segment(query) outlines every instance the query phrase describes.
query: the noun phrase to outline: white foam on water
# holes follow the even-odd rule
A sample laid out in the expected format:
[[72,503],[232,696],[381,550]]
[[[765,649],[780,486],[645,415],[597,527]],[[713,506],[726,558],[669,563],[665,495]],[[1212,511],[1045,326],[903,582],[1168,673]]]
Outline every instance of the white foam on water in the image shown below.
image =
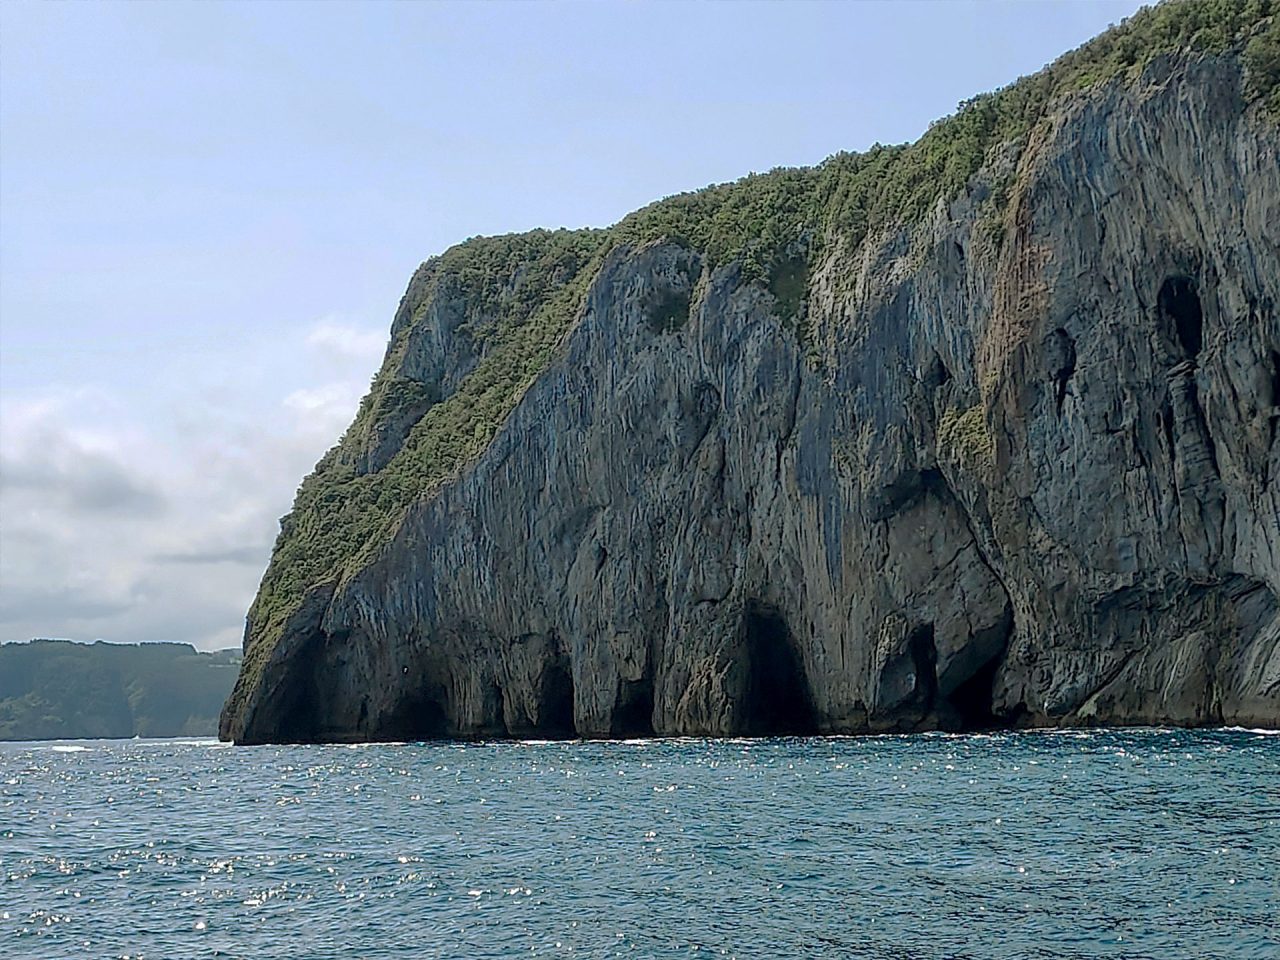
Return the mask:
[[1222,729],[1232,732],[1245,732],[1265,736],[1280,736],[1280,729],[1272,728],[1252,728],[1237,726],[1230,726]]
[[91,748],[79,745],[68,745],[58,744],[48,748],[51,752],[68,753],[90,752]]

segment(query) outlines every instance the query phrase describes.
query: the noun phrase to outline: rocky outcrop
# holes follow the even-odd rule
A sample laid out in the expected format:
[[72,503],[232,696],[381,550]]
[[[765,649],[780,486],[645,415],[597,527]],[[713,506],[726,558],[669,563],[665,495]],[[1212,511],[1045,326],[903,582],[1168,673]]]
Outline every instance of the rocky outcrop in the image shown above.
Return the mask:
[[[938,200],[923,219],[847,243],[829,242],[809,268],[795,313],[766,285],[678,240],[616,245],[603,259],[559,348],[474,461],[416,499],[356,561],[310,587],[223,715],[223,735],[240,741],[810,733],[1129,723],[1280,725],[1280,136],[1274,119],[1242,99],[1240,61],[1230,56],[1156,56],[1138,76],[1063,98],[1018,149],[993,151],[960,196]],[[411,334],[387,359],[394,377],[428,386],[374,429],[349,433],[340,451],[369,472],[383,468],[422,412],[457,388],[481,349],[447,298],[426,302],[412,286],[399,325]],[[264,628],[250,617],[247,656]]]

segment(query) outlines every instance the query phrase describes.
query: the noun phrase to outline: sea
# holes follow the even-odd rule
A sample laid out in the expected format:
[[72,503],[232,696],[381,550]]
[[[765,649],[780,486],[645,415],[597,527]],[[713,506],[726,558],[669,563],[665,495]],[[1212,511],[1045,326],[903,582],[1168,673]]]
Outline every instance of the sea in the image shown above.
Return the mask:
[[0,958],[48,958],[306,958],[503,958],[507,957],[852,958],[903,960],[942,958],[1280,958],[1280,737],[1264,731],[1131,729],[810,739],[448,743],[341,746],[232,747],[208,739],[0,743]]

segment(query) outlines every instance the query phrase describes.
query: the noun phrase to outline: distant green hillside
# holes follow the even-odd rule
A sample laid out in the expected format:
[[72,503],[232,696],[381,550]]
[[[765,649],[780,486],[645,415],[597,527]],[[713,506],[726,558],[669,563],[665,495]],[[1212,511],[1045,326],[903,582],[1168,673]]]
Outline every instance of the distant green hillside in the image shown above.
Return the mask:
[[89,645],[56,639],[0,645],[0,741],[72,738],[112,738],[216,735],[219,712],[235,681],[241,659],[238,649],[204,654],[185,644],[155,643],[129,645],[100,642]]

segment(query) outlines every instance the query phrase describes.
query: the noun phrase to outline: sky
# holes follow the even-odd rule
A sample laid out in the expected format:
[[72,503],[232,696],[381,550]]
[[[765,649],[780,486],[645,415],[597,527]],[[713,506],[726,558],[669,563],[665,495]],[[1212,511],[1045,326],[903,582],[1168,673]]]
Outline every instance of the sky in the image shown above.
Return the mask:
[[837,151],[911,140],[969,96],[1010,83],[1135,11],[1138,2],[1087,0],[1060,2],[738,3],[30,3],[0,3],[0,641],[52,636],[83,640],[189,642],[204,650],[240,645],[247,610],[299,481],[347,425],[381,360],[393,312],[419,262],[470,236],[563,226],[604,226],[656,198],[784,165],[812,164]]

